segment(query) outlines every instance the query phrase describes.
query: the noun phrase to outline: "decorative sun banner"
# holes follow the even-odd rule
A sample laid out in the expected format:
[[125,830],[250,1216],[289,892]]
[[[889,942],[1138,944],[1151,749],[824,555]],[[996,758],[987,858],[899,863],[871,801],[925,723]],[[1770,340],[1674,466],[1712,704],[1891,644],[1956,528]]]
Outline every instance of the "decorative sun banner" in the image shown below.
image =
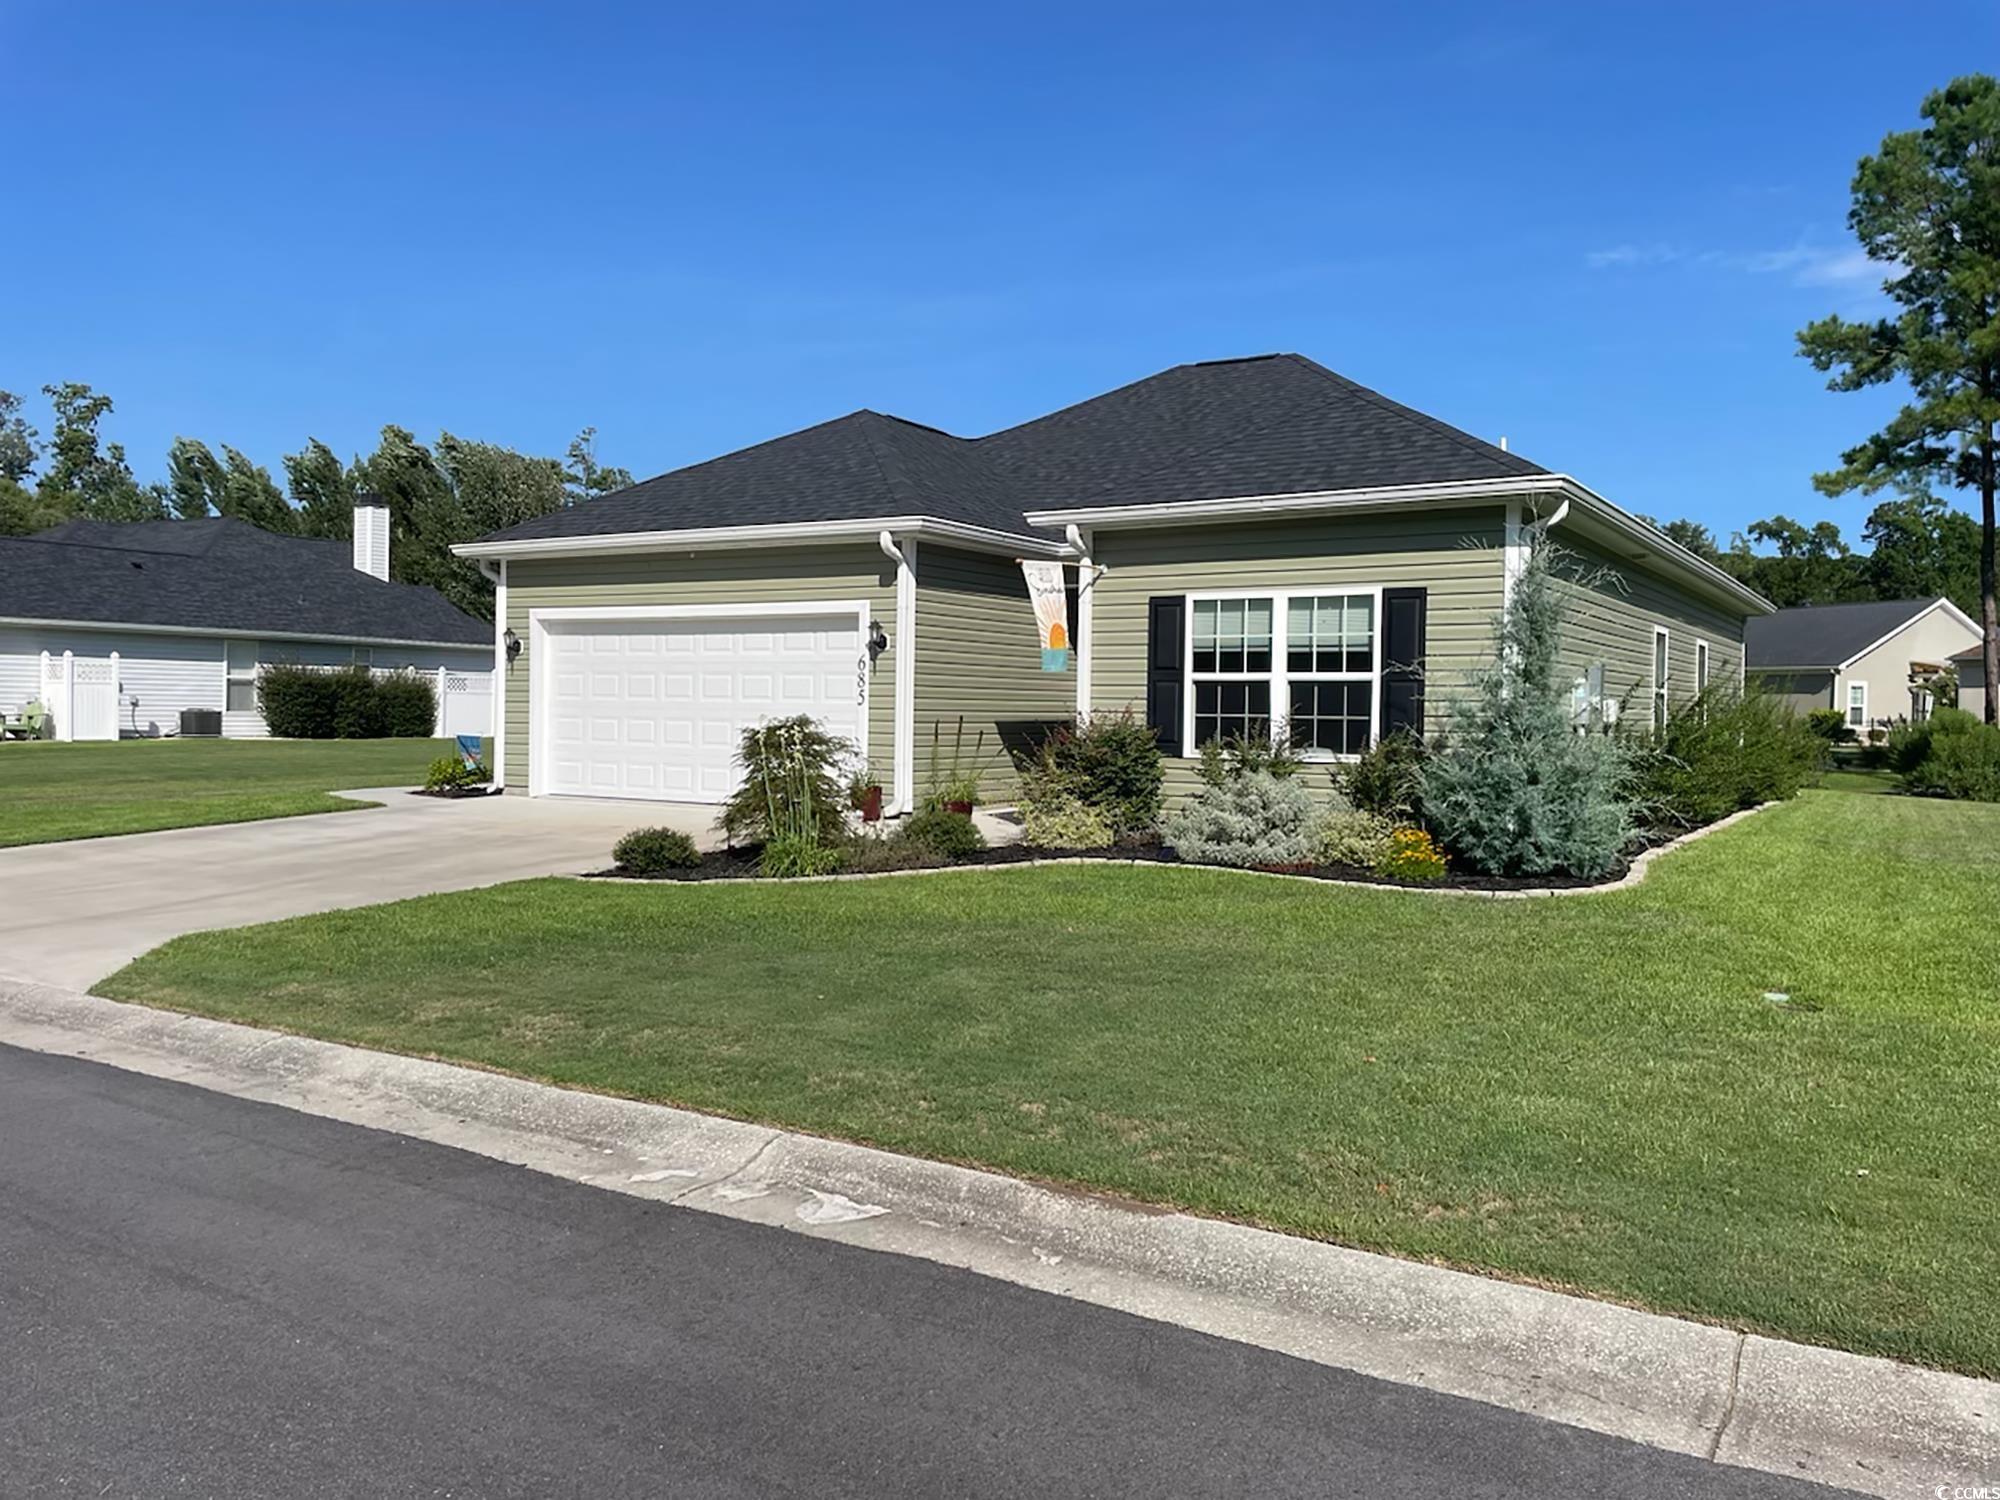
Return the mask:
[[1035,610],[1042,647],[1042,669],[1047,672],[1067,671],[1070,645],[1067,622],[1068,612],[1064,565],[1060,562],[1023,559],[1021,564],[1028,591]]

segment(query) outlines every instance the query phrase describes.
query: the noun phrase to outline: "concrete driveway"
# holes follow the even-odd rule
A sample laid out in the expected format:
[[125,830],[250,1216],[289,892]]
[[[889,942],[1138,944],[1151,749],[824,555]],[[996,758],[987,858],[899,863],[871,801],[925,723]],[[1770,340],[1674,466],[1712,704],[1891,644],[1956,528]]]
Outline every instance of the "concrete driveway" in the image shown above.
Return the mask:
[[507,796],[451,801],[410,795],[404,787],[340,793],[383,804],[366,810],[0,849],[0,974],[84,990],[144,952],[174,936],[525,878],[606,867],[615,839],[636,826],[672,825],[712,845],[714,808],[703,806]]

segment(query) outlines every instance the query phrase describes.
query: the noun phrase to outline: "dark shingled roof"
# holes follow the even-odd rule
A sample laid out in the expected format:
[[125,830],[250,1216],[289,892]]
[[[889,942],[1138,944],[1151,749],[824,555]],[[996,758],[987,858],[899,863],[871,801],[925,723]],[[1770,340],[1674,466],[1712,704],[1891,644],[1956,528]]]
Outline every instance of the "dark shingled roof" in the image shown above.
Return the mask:
[[490,645],[493,627],[457,609],[433,588],[381,581],[354,568],[350,543],[274,535],[235,518],[122,524],[74,520],[29,538],[0,538],[0,617],[201,628],[223,633],[281,632],[298,635],[473,645]]
[[1182,365],[1035,420],[972,440],[866,410],[658,477],[484,538],[505,540],[918,515],[1033,535],[1023,512],[1516,477],[1546,473],[1541,467],[1366,389],[1297,354],[1272,355]]
[[1748,669],[1793,667],[1810,668],[1837,668],[1933,606],[1937,599],[1926,599],[1796,607],[1748,620],[1745,629],[1745,664]]

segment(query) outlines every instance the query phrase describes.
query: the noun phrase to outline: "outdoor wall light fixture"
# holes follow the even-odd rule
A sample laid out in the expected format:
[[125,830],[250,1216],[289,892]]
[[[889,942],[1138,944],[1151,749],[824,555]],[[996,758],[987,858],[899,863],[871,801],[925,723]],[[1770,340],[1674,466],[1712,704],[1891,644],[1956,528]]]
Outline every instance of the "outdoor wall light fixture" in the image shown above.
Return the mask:
[[512,629],[508,627],[502,635],[502,642],[506,660],[510,667],[521,653],[522,643],[520,639]]
[[889,647],[889,640],[881,622],[870,620],[867,648],[871,664],[877,660]]

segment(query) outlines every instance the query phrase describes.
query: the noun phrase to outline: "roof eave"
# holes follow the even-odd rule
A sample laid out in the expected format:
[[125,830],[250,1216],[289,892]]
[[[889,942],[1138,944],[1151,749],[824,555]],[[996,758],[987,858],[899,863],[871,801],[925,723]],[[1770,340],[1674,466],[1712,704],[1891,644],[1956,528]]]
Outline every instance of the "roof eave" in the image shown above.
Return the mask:
[[502,560],[757,548],[775,545],[818,545],[872,541],[884,531],[945,542],[971,550],[1044,557],[1068,557],[1072,550],[1063,541],[926,515],[890,515],[822,521],[514,539],[485,539],[454,545],[450,551],[464,558]]
[[1228,497],[1131,505],[1029,510],[1025,518],[1033,525],[1057,527],[1071,525],[1103,529],[1197,525],[1296,515],[1393,512],[1399,509],[1457,507],[1544,495],[1570,503],[1619,536],[1643,544],[1630,561],[1655,561],[1751,614],[1774,614],[1776,606],[1718,567],[1693,554],[1659,530],[1565,474],[1535,474],[1503,478],[1299,493]]
[[440,647],[467,650],[491,649],[490,639],[471,641],[410,637],[375,636],[332,631],[291,631],[251,626],[218,624],[193,626],[137,621],[74,620],[47,616],[9,616],[0,616],[0,626],[37,627],[217,638],[321,641],[347,645]]

